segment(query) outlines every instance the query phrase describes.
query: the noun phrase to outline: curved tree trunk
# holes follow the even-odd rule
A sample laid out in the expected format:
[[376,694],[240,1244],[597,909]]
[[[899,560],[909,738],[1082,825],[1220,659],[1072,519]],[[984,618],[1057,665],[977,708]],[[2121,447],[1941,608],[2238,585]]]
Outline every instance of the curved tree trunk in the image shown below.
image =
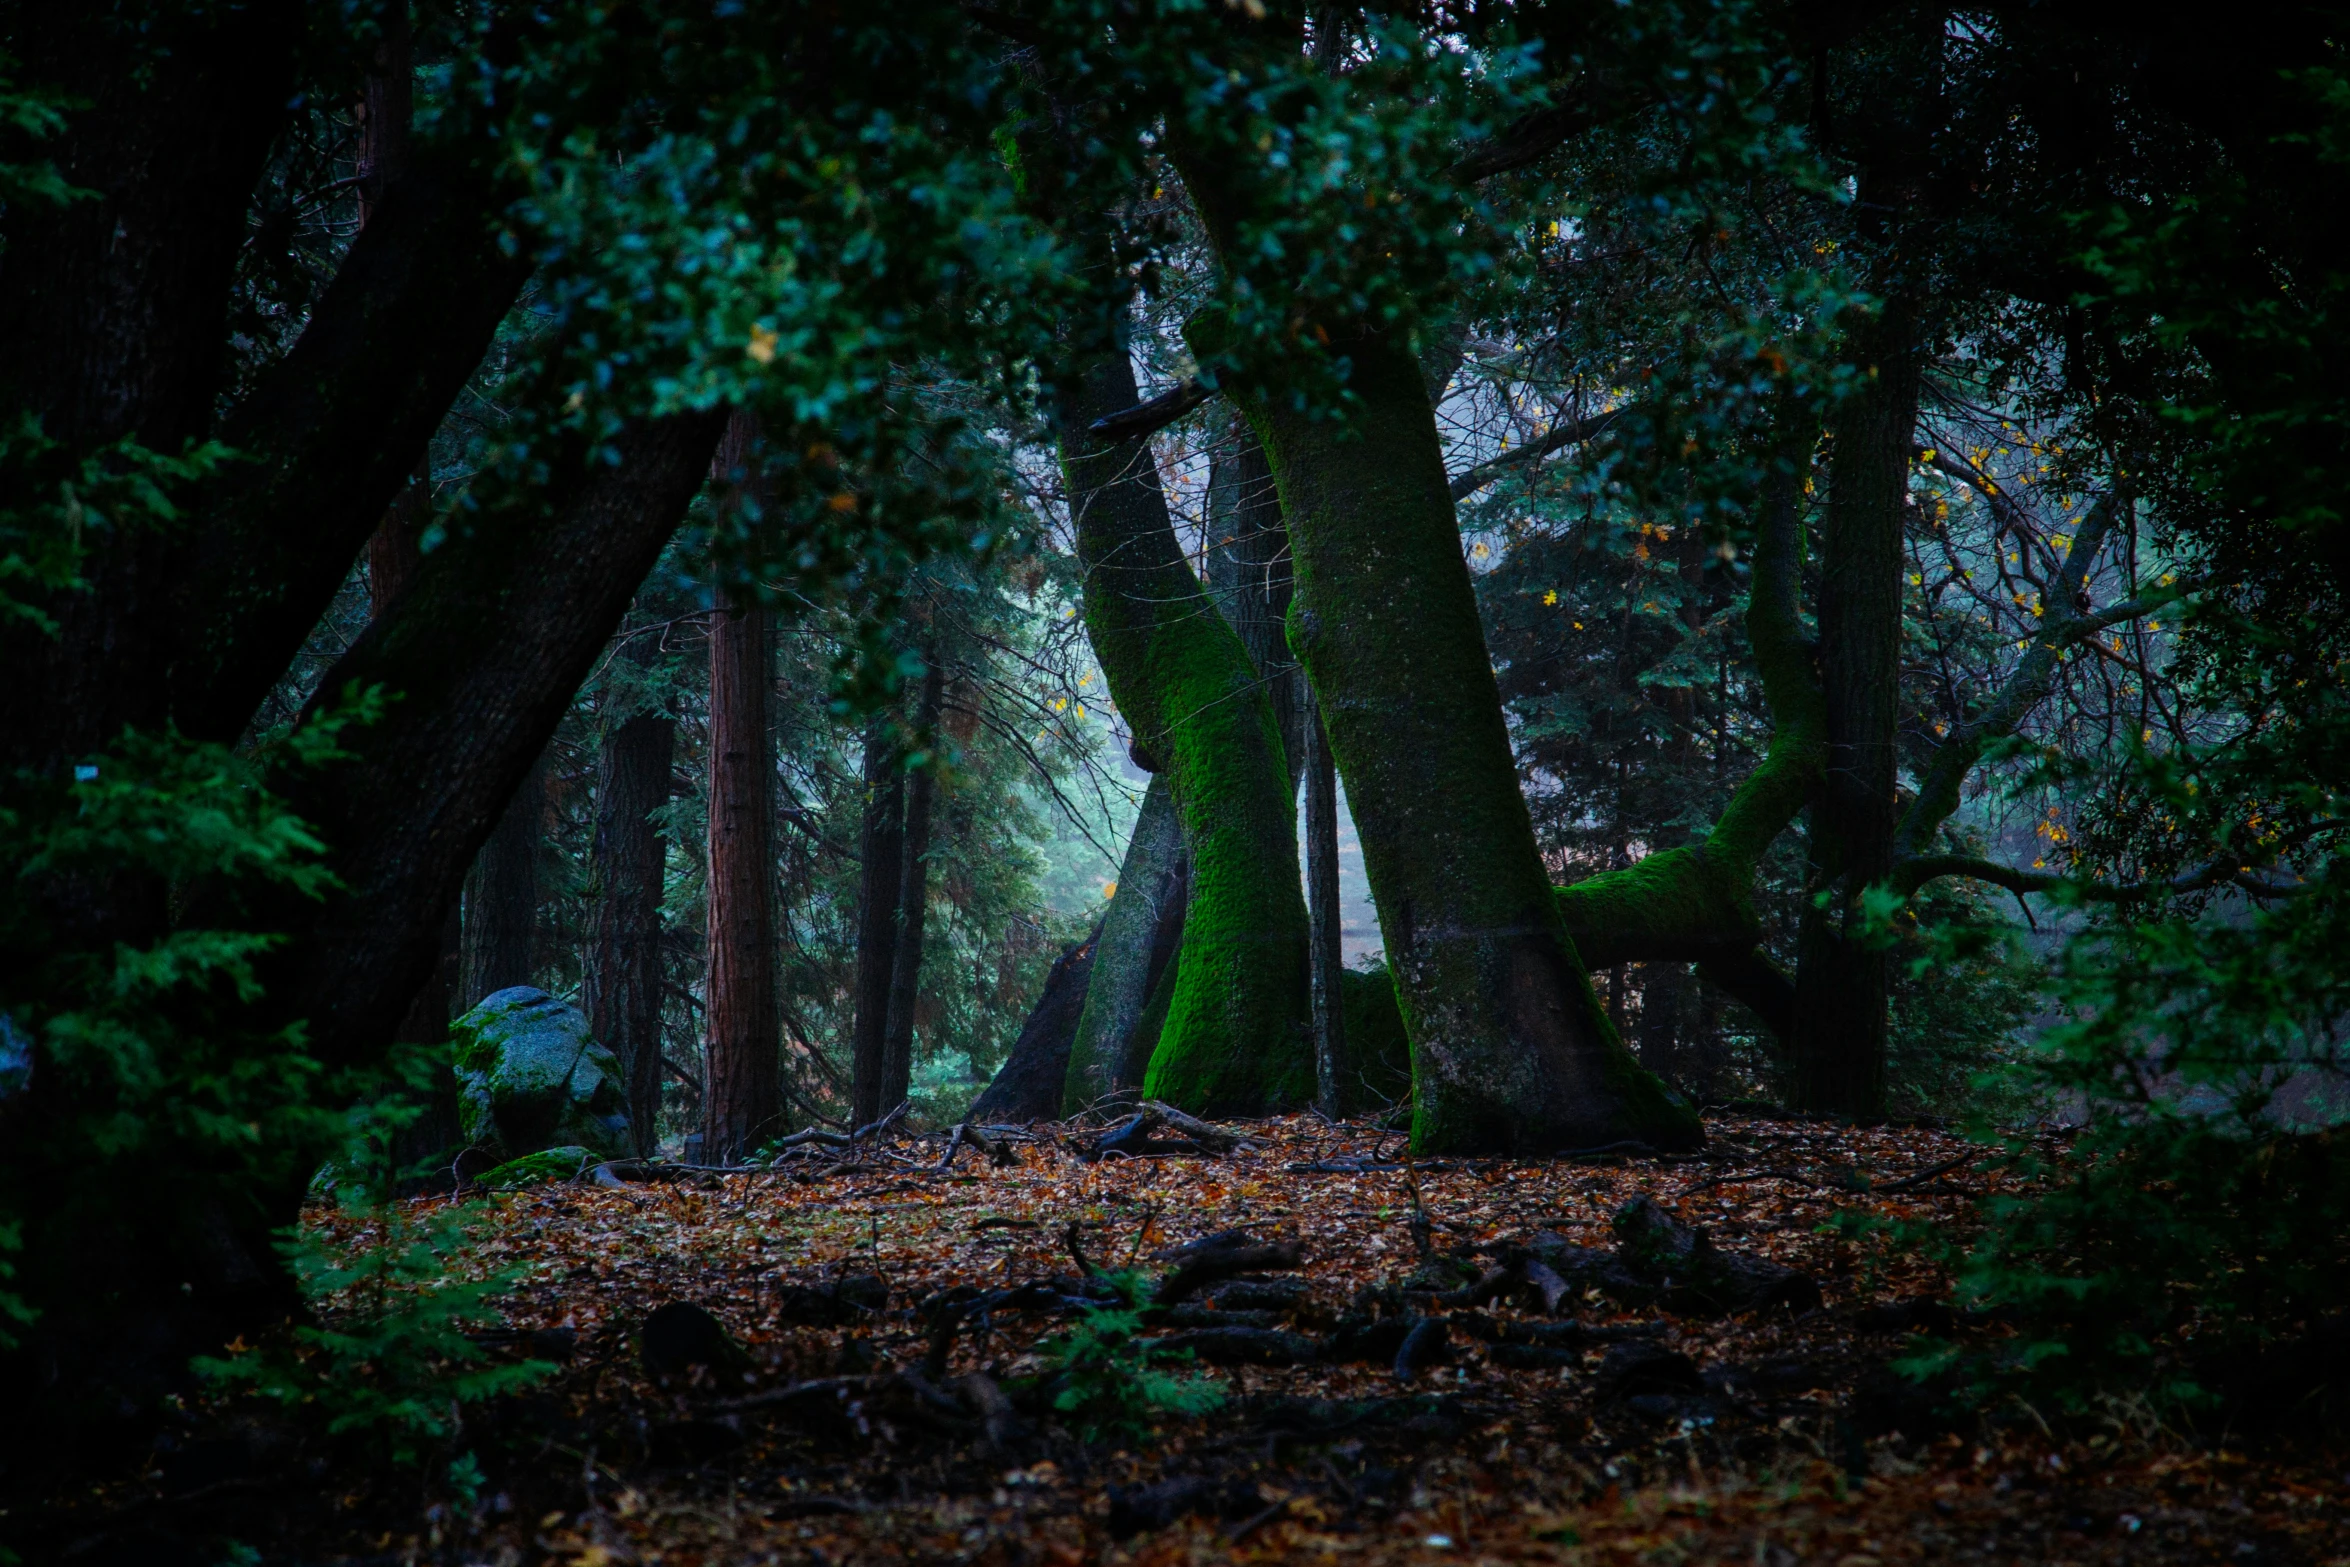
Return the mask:
[[1140,1036],[1140,1023],[1151,995],[1181,936],[1186,879],[1182,831],[1169,779],[1163,773],[1151,779],[1133,828],[1115,891],[1092,945],[1087,986],[1067,1056],[1058,1110],[1068,1117],[1139,1092],[1157,1038]]
[[1777,462],[1766,482],[1745,621],[1774,729],[1764,759],[1738,787],[1705,838],[1557,889],[1562,914],[1586,963],[1595,970],[1628,961],[1698,962],[1702,976],[1754,1008],[1783,1040],[1791,1029],[1792,1001],[1785,978],[1758,952],[1760,926],[1752,894],[1762,856],[1802,811],[1820,784],[1826,755],[1826,710],[1811,647],[1803,633],[1799,603],[1804,544],[1801,490],[1816,439],[1817,419],[1807,408],[1784,410]]
[[1132,365],[1121,348],[1095,358],[1067,396],[1062,412],[1062,452],[1086,577],[1084,599],[1088,630],[1119,707],[1135,728],[1137,752],[1169,777],[1190,860],[1190,885],[1175,983],[1143,1086],[1146,1094],[1199,1114],[1254,1114],[1307,1101],[1314,1089],[1305,1025],[1307,1006],[1306,919],[1299,874],[1289,769],[1280,730],[1246,651],[1191,570],[1175,538],[1147,438],[1102,440],[1087,433],[1087,425],[1138,401]]

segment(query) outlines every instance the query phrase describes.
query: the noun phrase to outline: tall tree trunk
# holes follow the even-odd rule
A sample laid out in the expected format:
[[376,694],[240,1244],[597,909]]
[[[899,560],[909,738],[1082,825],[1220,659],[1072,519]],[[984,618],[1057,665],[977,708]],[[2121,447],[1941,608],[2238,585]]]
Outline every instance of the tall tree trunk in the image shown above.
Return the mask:
[[546,799],[544,760],[533,765],[507,804],[467,878],[464,892],[463,951],[459,999],[460,1010],[469,1010],[494,991],[533,984],[538,897],[537,869]]
[[[1235,399],[1262,439],[1278,481],[1294,559],[1290,642],[1313,685],[1352,810],[1414,1054],[1414,1146],[1431,1151],[1529,1153],[1637,1140],[1665,1148],[1703,1140],[1695,1113],[1636,1063],[1609,1025],[1562,921],[1523,796],[1461,541],[1425,369],[1379,326],[1340,319],[1315,324],[1348,363],[1346,419],[1237,386]],[[1174,156],[1212,242],[1228,267],[1243,268],[1241,230],[1259,208],[1280,199],[1240,154],[1176,142]],[[1212,363],[1224,345],[1204,339],[1193,345]]]
[[[710,688],[705,1095],[704,1148],[713,1161],[733,1163],[781,1128],[780,1021],[775,975],[775,755],[769,712],[774,674],[768,610],[727,605],[713,615],[709,640]],[[741,493],[754,482],[757,438],[748,414],[735,414],[715,465]]]
[[1180,938],[1186,886],[1182,829],[1168,777],[1155,775],[1146,790],[1094,948],[1083,1006],[1069,1052],[1060,1109],[1067,1116],[1138,1093],[1157,1038],[1137,1038],[1144,1011]]
[[868,1125],[896,1104],[885,1099],[888,1087],[886,1048],[889,999],[897,934],[897,901],[902,883],[905,797],[903,755],[896,738],[896,715],[882,712],[867,722],[863,761],[864,811],[860,832],[859,935],[855,976],[852,1076],[852,1122]]
[[1564,927],[1523,799],[1462,549],[1422,368],[1407,354],[1367,331],[1349,342],[1353,406],[1347,431],[1274,399],[1246,399],[1282,482],[1295,563],[1292,639],[1313,684],[1353,814],[1414,1054],[1414,1147],[1427,1151],[1528,1153],[1637,1139],[1658,1147],[1689,1146],[1702,1138],[1693,1112],[1636,1064],[1611,1027]]
[[944,672],[935,638],[917,705],[915,744],[929,746],[931,754],[924,765],[911,769],[906,785],[896,930],[891,955],[891,978],[885,1015],[882,1100],[886,1109],[906,1098],[910,1092],[914,1030],[924,952],[928,886],[928,864],[937,773],[936,734],[943,694]]
[[1122,347],[1096,351],[1062,405],[1061,444],[1085,577],[1085,615],[1097,656],[1147,765],[1168,775],[1189,856],[1190,890],[1167,1013],[1145,1079],[1145,1092],[1199,1114],[1258,1114],[1311,1099],[1306,920],[1299,874],[1291,774],[1274,711],[1245,649],[1189,567],[1175,537],[1147,438],[1095,438],[1087,426],[1137,401],[1132,365]]
[[1898,293],[1853,345],[1869,379],[1838,411],[1830,460],[1830,490],[1822,536],[1818,612],[1828,748],[1826,780],[1810,813],[1808,891],[1801,922],[1791,1053],[1796,1107],[1871,1120],[1883,1117],[1892,956],[1889,947],[1863,933],[1863,892],[1890,877],[1898,805],[1896,795],[1902,602],[1902,533],[1920,387],[1916,316],[1912,304]]
[[657,1143],[663,1053],[661,911],[667,846],[654,816],[670,800],[675,724],[669,714],[641,710],[608,728],[599,749],[583,975],[584,1002],[594,1037],[612,1049],[621,1062],[628,1093],[632,1132],[640,1157],[651,1157]]
[[1326,1115],[1341,1116],[1361,1106],[1366,1095],[1361,1075],[1349,1051],[1345,1027],[1343,938],[1338,855],[1336,769],[1318,707],[1307,689],[1299,705],[1305,794],[1305,852],[1310,930],[1312,1021],[1317,1083],[1317,1103]]
[[1286,622],[1292,595],[1289,542],[1271,469],[1262,444],[1244,420],[1234,417],[1228,437],[1211,461],[1205,579],[1217,606],[1240,639],[1261,682],[1283,742],[1294,791],[1304,756],[1296,659],[1287,644]]

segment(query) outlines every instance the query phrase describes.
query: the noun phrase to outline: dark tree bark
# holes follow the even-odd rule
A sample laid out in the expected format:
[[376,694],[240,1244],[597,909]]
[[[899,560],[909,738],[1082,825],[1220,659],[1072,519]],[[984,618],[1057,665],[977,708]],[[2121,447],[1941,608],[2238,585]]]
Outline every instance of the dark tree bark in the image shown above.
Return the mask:
[[632,1131],[639,1157],[651,1157],[658,1139],[657,1123],[662,1077],[662,991],[661,909],[667,846],[654,816],[670,799],[675,723],[666,713],[641,710],[608,728],[598,754],[594,834],[590,857],[586,951],[583,966],[583,1000],[594,1037],[612,1049],[621,1062],[628,1090]]
[[1181,825],[1169,780],[1161,774],[1149,783],[1133,829],[1110,903],[1092,945],[1085,996],[1068,1055],[1059,1114],[1069,1117],[1138,1092],[1156,1037],[1142,1037],[1139,1024],[1180,938],[1187,883]]
[[1061,447],[1085,578],[1085,617],[1093,645],[1121,711],[1133,725],[1138,756],[1169,779],[1189,858],[1190,884],[1175,978],[1145,1082],[1146,1093],[1197,1114],[1258,1114],[1310,1100],[1314,1074],[1305,1025],[1308,1008],[1305,910],[1298,870],[1292,777],[1278,724],[1247,650],[1218,613],[1176,540],[1147,438],[1105,439],[1089,433],[1092,422],[1132,406],[1138,398],[1133,367],[1122,346],[1091,348],[1084,370],[1063,396]]
[[[7,27],[12,79],[58,89],[80,104],[41,150],[69,183],[96,194],[78,202],[10,201],[0,213],[0,405],[38,417],[42,432],[76,459],[126,437],[168,455],[211,432],[222,370],[225,312],[250,200],[294,90],[292,43],[302,33],[298,7],[281,0],[247,6],[159,13],[151,30],[137,30],[110,7],[70,5],[15,7]],[[0,629],[0,768],[53,772],[113,741],[127,724],[153,728],[164,715],[177,545],[159,529],[105,537],[84,567],[89,590],[60,592],[44,605],[58,626],[53,636],[17,617]],[[129,935],[150,928],[160,909],[116,910],[99,921]]]
[[1326,1114],[1336,1117],[1358,1107],[1363,1095],[1360,1075],[1349,1052],[1345,1027],[1343,942],[1338,854],[1336,770],[1318,707],[1308,690],[1299,705],[1305,794],[1305,854],[1310,930],[1312,1021],[1317,1079],[1317,1103]]
[[492,833],[465,880],[460,1010],[469,1010],[495,991],[533,983],[538,906],[537,870],[546,800],[543,762],[532,767],[505,806]]
[[1298,667],[1287,643],[1286,622],[1293,594],[1289,541],[1272,472],[1261,443],[1244,420],[1234,417],[1226,444],[1211,461],[1206,582],[1221,612],[1240,639],[1260,679],[1283,742],[1294,791],[1304,756]]
[[1818,611],[1828,747],[1826,779],[1809,817],[1809,892],[1829,894],[1825,908],[1807,897],[1801,919],[1791,1052],[1795,1107],[1875,1121],[1883,1116],[1892,953],[1862,934],[1862,894],[1891,874],[1896,823],[1902,580],[1902,530],[1919,388],[1915,314],[1898,296],[1855,345],[1872,377],[1839,409],[1821,551]]
[[[445,1046],[462,978],[463,950],[461,909],[453,902],[444,917],[438,958],[395,1032],[394,1043],[427,1047]],[[417,542],[425,515],[424,491],[414,486],[398,500],[370,540],[368,576],[371,616],[381,616],[410,579],[421,557]],[[403,1172],[440,1164],[463,1138],[453,1074],[444,1069],[436,1071],[422,1099],[421,1114],[395,1139],[394,1161]],[[429,1177],[419,1177],[426,1186],[439,1184]]]
[[[769,611],[730,605],[713,614],[710,636],[710,690],[705,1097],[705,1152],[716,1162],[733,1163],[781,1129],[780,1020],[775,982],[774,831],[775,760],[769,715],[774,674]],[[740,489],[753,483],[756,440],[749,416],[737,413],[720,448],[717,467]]]
[[1102,928],[1100,922],[1086,939],[1071,946],[1055,961],[1042,992],[1003,1066],[971,1107],[969,1118],[976,1121],[1026,1122],[1058,1118],[1078,1023],[1083,1011]]
[[933,808],[936,786],[936,734],[944,688],[944,673],[937,644],[933,641],[917,706],[915,744],[930,746],[932,753],[926,764],[912,770],[907,781],[897,908],[883,1044],[883,1105],[884,1111],[909,1096],[915,1023],[924,953]]
[[860,841],[861,859],[852,1072],[852,1120],[859,1125],[871,1124],[896,1103],[884,1103],[888,1085],[885,1054],[890,985],[894,972],[897,900],[903,876],[904,788],[903,756],[895,736],[895,715],[883,712],[869,721],[865,731],[863,770],[865,802]]
[[298,936],[285,952],[278,992],[289,1015],[309,1017],[322,1054],[336,1065],[375,1058],[433,962],[439,923],[502,807],[531,768],[707,473],[725,414],[699,411],[628,426],[608,443],[608,458],[576,449],[550,453],[551,482],[515,494],[487,493],[474,526],[425,558],[414,583],[328,673],[320,702],[352,682],[400,692],[378,721],[344,738],[351,757],[291,783],[288,796],[326,841],[343,888],[324,904],[288,917]]

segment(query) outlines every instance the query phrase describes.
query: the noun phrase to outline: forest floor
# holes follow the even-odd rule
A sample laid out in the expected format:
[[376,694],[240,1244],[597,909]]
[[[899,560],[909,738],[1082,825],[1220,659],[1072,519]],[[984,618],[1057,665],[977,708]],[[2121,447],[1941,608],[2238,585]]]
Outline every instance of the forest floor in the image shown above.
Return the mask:
[[[712,1176],[612,1190],[568,1184],[490,1198],[480,1257],[524,1277],[502,1304],[511,1324],[569,1352],[549,1382],[468,1415],[472,1438],[503,1454],[477,1507],[426,1506],[413,1472],[327,1473],[172,1500],[172,1466],[73,1507],[85,1542],[130,1543],[105,1521],[140,1514],[165,1532],[218,1530],[224,1506],[255,1560],[522,1564],[1185,1563],[1214,1561],[1671,1563],[2350,1562],[2342,1455],[2191,1440],[2116,1411],[2102,1427],[2052,1433],[2026,1411],[1952,1430],[1885,1368],[1947,1283],[1913,1255],[1829,1221],[1836,1212],[1961,1223],[1994,1180],[1951,1135],[1726,1116],[1691,1158],[1397,1163],[1398,1136],[1304,1117],[1245,1125],[1257,1146],[1222,1157],[1081,1158],[1052,1136],[1020,1146],[1009,1168],[969,1153],[942,1170],[938,1140],[787,1174]],[[1311,1363],[1200,1366],[1227,1394],[1215,1413],[1163,1419],[1149,1437],[1082,1442],[1044,1409],[1017,1414],[972,1389],[1022,1386],[1068,1318],[1005,1307],[942,1347],[930,1331],[940,1291],[1074,1277],[1070,1225],[1092,1264],[1139,1266],[1222,1231],[1299,1246],[1300,1266],[1187,1308],[1173,1326],[1254,1325],[1202,1359],[1313,1347]],[[1592,1292],[1555,1302],[1581,1343],[1524,1349],[1542,1305],[1520,1283],[1491,1300],[1446,1302],[1404,1286],[1469,1275],[1537,1231],[1606,1249],[1613,1215],[1640,1195],[1707,1231],[1718,1248],[1799,1268],[1821,1286],[1822,1306],[1711,1319],[1623,1309]],[[640,1330],[651,1310],[678,1300],[705,1307],[748,1352],[748,1362],[651,1376]],[[1400,1378],[1391,1341],[1359,1331],[1370,1309],[1448,1318],[1446,1353]],[[885,1280],[887,1305],[861,1312],[844,1279]]]

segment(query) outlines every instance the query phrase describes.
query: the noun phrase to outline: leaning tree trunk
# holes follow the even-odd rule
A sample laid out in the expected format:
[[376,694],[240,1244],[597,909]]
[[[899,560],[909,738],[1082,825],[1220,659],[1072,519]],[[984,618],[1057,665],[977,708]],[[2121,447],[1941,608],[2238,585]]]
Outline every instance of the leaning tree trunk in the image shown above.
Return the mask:
[[1110,903],[1092,946],[1086,990],[1070,1047],[1059,1102],[1062,1115],[1073,1116],[1138,1094],[1157,1037],[1141,1037],[1139,1022],[1181,935],[1186,878],[1182,832],[1170,781],[1163,773],[1151,779],[1134,825]]
[[[1696,1113],[1637,1064],[1610,1026],[1562,922],[1523,797],[1461,542],[1426,372],[1409,351],[1374,325],[1337,319],[1313,324],[1348,364],[1345,418],[1286,397],[1232,388],[1270,456],[1290,537],[1295,585],[1289,639],[1313,686],[1352,811],[1414,1055],[1414,1146],[1431,1151],[1528,1153],[1631,1141],[1676,1148],[1703,1140]],[[1253,211],[1281,199],[1243,153],[1179,139],[1172,151],[1226,268],[1245,271],[1241,232]],[[1204,339],[1194,344],[1212,364],[1226,345]],[[1213,315],[1194,318],[1213,336]]]
[[1189,856],[1190,886],[1173,987],[1144,1083],[1144,1093],[1198,1114],[1255,1114],[1306,1102],[1313,1094],[1313,1066],[1305,1029],[1307,1006],[1306,918],[1299,876],[1290,774],[1280,729],[1247,652],[1189,567],[1173,530],[1147,438],[1096,438],[1087,426],[1138,400],[1131,361],[1121,347],[1098,354],[1064,396],[1061,442],[1085,579],[1085,613],[1094,648],[1121,711],[1133,725],[1138,755],[1169,779]]
[[503,810],[495,829],[468,876],[465,888],[459,1009],[469,1009],[494,992],[532,983],[538,895],[536,870],[546,805],[544,762],[534,765]]
[[1891,876],[1896,822],[1904,512],[1920,387],[1914,308],[1898,295],[1853,344],[1871,375],[1838,412],[1830,462],[1830,489],[1822,540],[1818,610],[1828,752],[1826,780],[1810,813],[1808,892],[1801,922],[1792,1038],[1793,1096],[1797,1108],[1873,1120],[1883,1116],[1893,953],[1864,929],[1863,893]]
[[924,953],[928,889],[928,866],[937,775],[935,737],[943,695],[943,670],[935,640],[918,701],[915,740],[932,748],[928,763],[912,770],[906,785],[897,909],[883,1041],[883,1102],[892,1108],[910,1094],[915,1021]]
[[1056,1119],[1061,1113],[1062,1093],[1073,1043],[1086,1000],[1089,978],[1101,935],[1100,922],[1084,941],[1071,944],[1052,965],[1043,990],[1001,1068],[970,1108],[969,1119],[1024,1122]]
[[589,866],[587,939],[583,970],[583,999],[594,1037],[612,1049],[622,1065],[628,1095],[632,1135],[640,1156],[651,1157],[658,1139],[657,1121],[663,1075],[661,909],[667,846],[653,815],[669,801],[676,722],[664,712],[649,710],[632,713],[607,730],[598,754],[594,833]]
[[903,754],[894,737],[895,715],[881,712],[867,722],[863,761],[864,808],[860,834],[859,931],[855,975],[851,1100],[852,1122],[860,1127],[878,1120],[896,1101],[884,1102],[887,1089],[886,1044],[889,992],[894,970],[897,900],[902,879],[904,812]]
[[1345,428],[1273,398],[1246,399],[1280,480],[1296,563],[1291,638],[1313,685],[1356,826],[1414,1054],[1414,1146],[1425,1151],[1526,1153],[1636,1141],[1659,1147],[1687,1147],[1702,1139],[1694,1113],[1633,1061],[1609,1024],[1562,922],[1522,794],[1460,541],[1430,400],[1417,362],[1367,331],[1348,342],[1353,405]]

